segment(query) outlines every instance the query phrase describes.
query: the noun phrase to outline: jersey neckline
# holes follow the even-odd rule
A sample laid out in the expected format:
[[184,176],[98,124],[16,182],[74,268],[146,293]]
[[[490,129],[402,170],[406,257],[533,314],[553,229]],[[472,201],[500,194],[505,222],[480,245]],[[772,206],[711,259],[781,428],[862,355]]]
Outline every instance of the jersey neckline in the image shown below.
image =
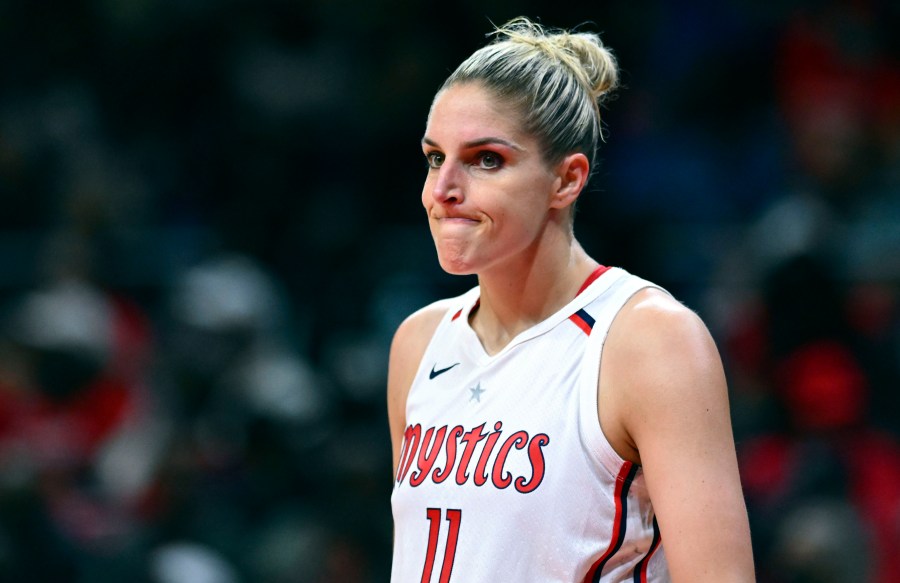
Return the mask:
[[543,320],[524,330],[511,339],[501,350],[494,354],[489,354],[485,349],[479,337],[469,323],[469,315],[478,306],[480,299],[480,288],[477,286],[464,295],[465,301],[464,307],[455,313],[451,320],[461,320],[465,328],[464,334],[470,338],[465,344],[472,358],[480,364],[485,364],[501,357],[518,345],[547,332],[562,322],[568,320],[571,315],[598,297],[626,272],[621,268],[599,265],[587,278],[571,301]]

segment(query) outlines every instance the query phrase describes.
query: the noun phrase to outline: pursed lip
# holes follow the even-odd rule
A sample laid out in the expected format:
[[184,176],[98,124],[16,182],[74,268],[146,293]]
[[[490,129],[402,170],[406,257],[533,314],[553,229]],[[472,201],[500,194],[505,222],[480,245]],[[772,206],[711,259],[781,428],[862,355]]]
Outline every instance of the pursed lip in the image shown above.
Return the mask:
[[481,221],[476,218],[468,216],[462,215],[446,215],[440,216],[433,216],[432,219],[442,223],[458,224],[462,224],[477,223]]
[[444,217],[440,218],[436,218],[432,224],[434,228],[448,236],[450,236],[455,233],[458,234],[467,233],[481,225],[481,221],[465,217]]

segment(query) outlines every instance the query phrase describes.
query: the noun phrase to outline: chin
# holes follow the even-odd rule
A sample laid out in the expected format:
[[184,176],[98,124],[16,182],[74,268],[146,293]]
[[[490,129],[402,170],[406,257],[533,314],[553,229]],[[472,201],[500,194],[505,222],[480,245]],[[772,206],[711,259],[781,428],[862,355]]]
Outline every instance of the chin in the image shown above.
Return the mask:
[[449,258],[442,256],[439,252],[438,257],[439,263],[442,269],[447,273],[453,275],[471,275],[476,273],[476,270],[471,263],[459,258]]

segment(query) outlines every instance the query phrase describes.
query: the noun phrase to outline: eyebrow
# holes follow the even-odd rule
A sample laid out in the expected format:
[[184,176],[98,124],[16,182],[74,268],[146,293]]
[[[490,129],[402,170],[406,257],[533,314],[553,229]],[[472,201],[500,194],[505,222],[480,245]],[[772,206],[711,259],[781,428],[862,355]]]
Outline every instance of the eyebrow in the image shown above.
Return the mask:
[[[520,152],[524,152],[526,150],[519,145],[499,137],[485,137],[463,143],[463,148],[468,149],[493,144],[500,144]],[[422,142],[432,147],[439,148],[438,144],[427,137],[423,137]]]

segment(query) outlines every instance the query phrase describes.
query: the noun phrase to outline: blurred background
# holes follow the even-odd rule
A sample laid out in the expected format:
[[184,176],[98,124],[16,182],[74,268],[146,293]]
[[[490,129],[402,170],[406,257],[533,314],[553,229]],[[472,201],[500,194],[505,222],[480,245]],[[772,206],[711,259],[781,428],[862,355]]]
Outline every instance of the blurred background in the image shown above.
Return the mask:
[[626,2],[560,4],[530,0],[438,4],[400,0],[0,0],[0,336],[0,580],[92,583],[383,582],[389,579],[391,458],[384,399],[388,347],[402,317],[434,299],[466,290],[474,281],[444,275],[437,264],[419,198],[425,168],[419,145],[432,95],[449,72],[484,40],[492,25],[522,14],[565,28],[589,21],[618,55],[625,85],[604,109],[607,138],[599,171],[581,202],[575,232],[593,257],[665,285],[707,321],[721,349],[729,377],[734,423],[761,582],[900,582],[900,88],[898,4],[887,0]]

